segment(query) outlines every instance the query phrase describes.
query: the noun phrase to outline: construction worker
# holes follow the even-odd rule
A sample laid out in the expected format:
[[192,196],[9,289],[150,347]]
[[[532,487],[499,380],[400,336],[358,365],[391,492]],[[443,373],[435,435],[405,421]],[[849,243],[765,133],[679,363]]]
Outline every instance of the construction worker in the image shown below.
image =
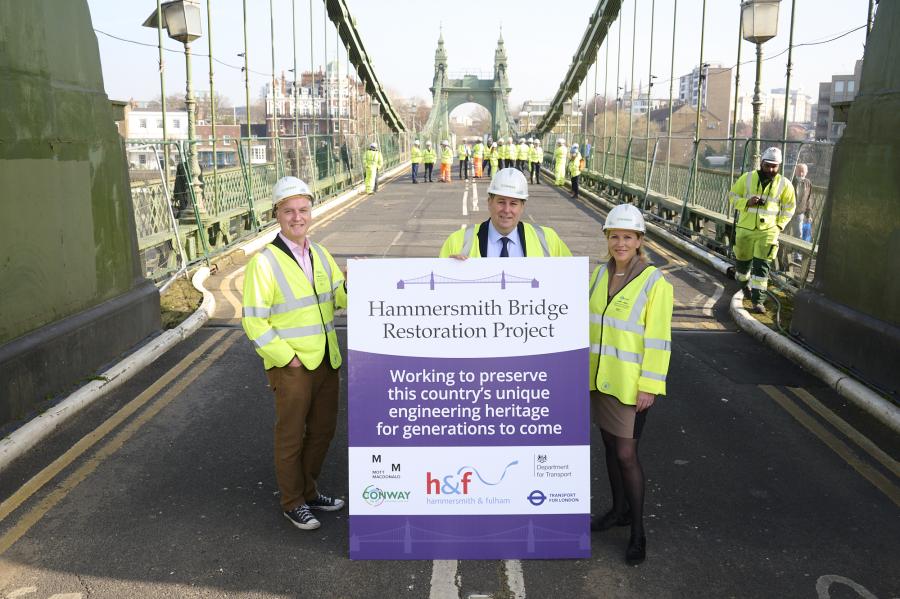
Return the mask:
[[498,139],[498,168],[501,169],[506,168],[506,162],[508,155],[508,149],[503,138],[502,137]]
[[538,138],[531,138],[531,148],[529,152],[529,161],[530,183],[535,184],[540,184],[540,169],[543,158],[543,150],[541,146],[541,140]]
[[465,137],[463,138],[458,146],[457,151],[459,163],[459,178],[463,180],[468,179],[468,175],[469,155],[470,151],[467,145]]
[[579,184],[579,179],[581,172],[581,168],[582,156],[579,150],[578,143],[572,145],[569,155],[567,166],[567,173],[571,181],[572,191],[572,197],[574,198],[578,196]]
[[499,171],[499,157],[498,142],[492,142],[487,156],[488,160],[486,163],[486,168],[485,175],[491,178],[491,174]]
[[384,161],[383,155],[379,148],[376,145],[376,155],[377,163],[375,181],[374,188],[374,192],[377,194],[380,180],[380,176],[383,171]]
[[521,222],[528,194],[528,183],[523,173],[515,168],[503,168],[495,174],[488,188],[488,209],[491,217],[485,222],[459,229],[450,235],[444,243],[439,257],[453,257],[461,260],[470,257],[548,257],[571,256],[569,249],[553,229]]
[[563,138],[559,138],[554,152],[554,166],[555,184],[560,187],[564,185],[565,181],[566,152],[565,141]]
[[427,182],[433,182],[433,168],[436,161],[436,155],[431,142],[429,139],[423,152],[424,173],[423,180],[427,180]]
[[369,194],[374,193],[377,189],[377,175],[378,173],[380,152],[378,150],[378,146],[376,142],[371,142],[364,156],[365,180],[365,191]]
[[638,444],[647,413],[658,395],[665,395],[667,374],[671,355],[671,323],[673,308],[673,289],[659,270],[648,263],[641,246],[645,232],[645,224],[640,210],[630,204],[620,204],[610,210],[603,227],[610,259],[596,268],[590,278],[589,307],[590,314],[589,335],[590,344],[589,379],[591,410],[595,423],[601,431],[613,503],[611,510],[591,522],[591,530],[604,531],[616,526],[631,526],[631,535],[626,552],[626,562],[633,565],[643,562],[646,551],[646,538],[643,524],[644,476],[638,457]]
[[795,210],[795,191],[789,180],[778,173],[782,160],[781,149],[771,146],[762,153],[759,170],[742,174],[730,189],[730,201],[738,213],[734,251],[735,259],[734,278],[745,285],[745,297],[749,294],[754,312],[761,314],[766,312],[764,303],[767,287],[770,264],[778,249],[778,238],[791,219]]
[[412,183],[416,185],[419,166],[423,161],[423,154],[419,140],[415,140],[411,150],[411,175]]
[[529,162],[530,148],[528,143],[525,138],[520,138],[517,150],[518,156],[518,163],[517,168],[524,173],[529,173]]
[[508,137],[506,141],[507,149],[507,159],[505,168],[517,168],[518,160],[518,146],[514,142],[513,137]]
[[441,144],[440,167],[440,182],[447,183],[451,182],[451,171],[453,156],[448,140],[442,140]]
[[311,511],[337,511],[345,505],[343,500],[322,494],[316,486],[329,445],[336,429],[340,381],[338,372],[342,359],[333,320],[335,308],[347,306],[345,277],[328,251],[307,236],[312,220],[313,193],[301,179],[289,176],[278,180],[273,188],[273,211],[281,230],[271,242],[248,262],[244,277],[242,326],[261,357],[275,401],[274,446],[275,470],[283,515],[296,527],[305,530],[317,529],[321,524]]
[[476,139],[473,149],[474,178],[479,178],[483,176],[483,171],[482,166],[485,152],[485,148],[480,137]]

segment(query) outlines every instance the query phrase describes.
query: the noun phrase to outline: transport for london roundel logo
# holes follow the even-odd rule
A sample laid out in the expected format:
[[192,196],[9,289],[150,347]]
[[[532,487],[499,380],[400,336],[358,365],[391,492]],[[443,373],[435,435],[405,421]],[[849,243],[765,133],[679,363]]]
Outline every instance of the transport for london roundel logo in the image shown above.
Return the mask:
[[546,499],[546,495],[542,491],[538,490],[533,490],[528,496],[527,498],[530,503],[535,506],[539,506],[543,504]]

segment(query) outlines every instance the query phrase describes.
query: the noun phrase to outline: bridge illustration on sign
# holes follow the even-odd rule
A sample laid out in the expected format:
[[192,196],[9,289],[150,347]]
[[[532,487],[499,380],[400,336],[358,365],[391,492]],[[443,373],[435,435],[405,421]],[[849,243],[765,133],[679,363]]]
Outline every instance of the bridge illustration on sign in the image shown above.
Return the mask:
[[570,545],[582,550],[590,549],[590,537],[584,533],[572,533],[560,531],[554,528],[537,525],[533,519],[529,518],[522,524],[506,530],[480,535],[470,533],[456,534],[433,530],[415,525],[407,519],[401,525],[364,535],[356,534],[350,536],[350,549],[352,553],[360,551],[365,544],[403,546],[402,553],[412,555],[417,544],[422,548],[427,546],[469,544],[523,544],[527,553],[534,553],[540,545],[545,545],[549,543]]
[[526,284],[533,288],[537,288],[541,285],[536,278],[513,275],[504,271],[478,279],[460,279],[449,277],[432,272],[415,278],[401,279],[397,282],[397,289],[404,289],[408,286],[415,285],[428,285],[430,290],[434,290],[439,285],[465,285],[480,284],[499,285],[501,289],[505,289],[509,285]]

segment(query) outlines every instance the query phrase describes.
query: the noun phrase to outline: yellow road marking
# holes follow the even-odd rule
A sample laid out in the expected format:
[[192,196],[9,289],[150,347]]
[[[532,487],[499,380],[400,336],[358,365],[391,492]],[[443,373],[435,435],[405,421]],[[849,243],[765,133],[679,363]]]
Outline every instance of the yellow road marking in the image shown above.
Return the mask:
[[[119,449],[145,424],[176,398],[232,345],[243,334],[235,331],[229,332],[223,331],[228,337],[198,364],[166,392],[155,401],[140,415],[133,420],[56,487],[52,492],[21,518],[19,522],[0,538],[0,556],[6,551],[50,510],[100,466],[103,461],[112,455]],[[218,340],[221,336],[213,336]]]
[[808,391],[802,388],[789,387],[788,389],[822,417],[829,421],[832,425],[853,441],[862,449],[879,462],[895,476],[900,477],[900,464],[888,455],[864,435],[828,409]]
[[859,458],[852,449],[827,430],[816,420],[800,408],[788,397],[775,387],[768,385],[759,385],[760,389],[775,401],[801,424],[821,440],[861,475],[881,491],[898,506],[900,506],[900,489],[880,472]]
[[228,332],[223,330],[216,333],[184,358],[158,380],[92,431],[83,437],[69,449],[27,482],[14,494],[0,504],[0,522],[64,469],[156,395],[166,386],[188,368],[196,359],[221,340]]

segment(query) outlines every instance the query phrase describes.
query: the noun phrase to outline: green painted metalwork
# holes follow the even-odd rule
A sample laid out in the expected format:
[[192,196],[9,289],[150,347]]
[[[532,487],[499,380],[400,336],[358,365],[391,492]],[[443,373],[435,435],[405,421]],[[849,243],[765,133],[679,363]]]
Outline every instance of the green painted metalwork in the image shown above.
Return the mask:
[[437,145],[441,140],[450,138],[450,113],[459,105],[470,102],[478,104],[489,112],[492,120],[491,132],[495,139],[501,137],[518,136],[518,129],[513,120],[508,104],[508,95],[511,89],[507,77],[507,57],[501,33],[495,54],[493,79],[481,79],[475,75],[464,75],[462,79],[450,79],[448,72],[447,55],[441,33],[435,55],[435,71],[431,91],[433,95],[432,109],[428,119],[421,131],[421,136],[425,139],[432,139]]

